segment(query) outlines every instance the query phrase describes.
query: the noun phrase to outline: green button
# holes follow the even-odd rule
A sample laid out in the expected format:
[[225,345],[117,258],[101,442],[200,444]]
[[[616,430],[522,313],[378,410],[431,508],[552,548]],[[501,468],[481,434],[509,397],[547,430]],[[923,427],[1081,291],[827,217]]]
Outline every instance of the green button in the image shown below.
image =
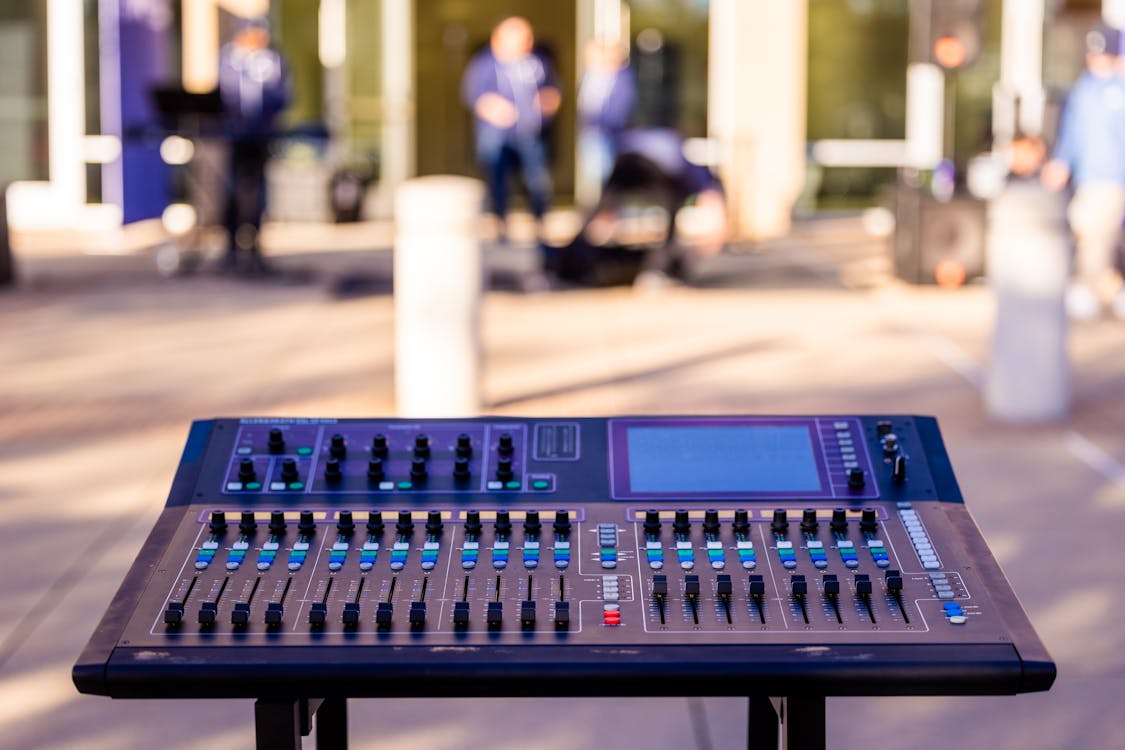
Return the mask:
[[289,490],[302,490],[305,485],[301,482],[294,482],[289,484]]
[[539,490],[545,490],[549,488],[550,484],[547,480],[535,480],[532,485],[534,489]]
[[402,481],[397,484],[397,488],[400,490],[408,490],[412,489],[412,483],[408,481]]
[[311,447],[299,447],[297,450],[297,454],[302,456],[306,456],[311,455],[313,451]]
[[514,480],[506,483],[505,488],[515,490],[520,489],[521,485],[519,481]]
[[255,491],[260,490],[262,486],[260,482],[250,482],[245,485],[247,490]]

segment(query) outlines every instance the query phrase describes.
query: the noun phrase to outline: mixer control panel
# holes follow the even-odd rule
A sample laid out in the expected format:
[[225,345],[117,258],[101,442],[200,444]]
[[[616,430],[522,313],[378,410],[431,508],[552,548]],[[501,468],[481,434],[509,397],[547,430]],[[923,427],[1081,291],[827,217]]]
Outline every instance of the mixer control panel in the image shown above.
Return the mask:
[[272,679],[299,679],[320,687],[349,680],[352,695],[441,694],[462,680],[501,694],[522,681],[553,680],[546,692],[579,693],[582,681],[600,673],[613,675],[639,694],[675,694],[662,680],[715,681],[740,681],[788,678],[805,670],[834,695],[911,690],[968,691],[984,672],[998,692],[1046,689],[1054,669],[967,513],[933,419],[907,416],[816,416],[812,417],[637,417],[602,419],[345,420],[243,419],[196,422],[165,512],[74,674],[81,690],[120,695],[150,693],[196,697],[259,694]]

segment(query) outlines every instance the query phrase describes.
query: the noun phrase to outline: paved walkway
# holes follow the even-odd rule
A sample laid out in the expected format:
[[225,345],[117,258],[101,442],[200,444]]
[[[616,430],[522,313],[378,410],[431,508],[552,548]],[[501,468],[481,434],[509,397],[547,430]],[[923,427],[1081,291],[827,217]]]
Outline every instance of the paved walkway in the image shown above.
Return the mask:
[[[503,414],[910,412],[938,415],[969,506],[1060,667],[1056,688],[1050,693],[1009,698],[829,700],[830,747],[1053,748],[1125,746],[1120,697],[1125,691],[1125,607],[1115,550],[1125,536],[1125,326],[1108,322],[1072,330],[1074,416],[1061,426],[1028,428],[997,425],[985,418],[978,389],[987,355],[992,300],[983,286],[952,292],[887,283],[869,243],[813,232],[753,254],[723,260],[703,285],[645,297],[625,288],[525,296],[496,291],[486,298],[483,313],[487,412]],[[360,273],[387,280],[386,254],[351,252],[288,254],[278,263],[312,270],[303,283],[249,283],[208,276],[162,280],[144,256],[94,257],[59,254],[23,263],[24,287],[0,294],[0,507],[3,513],[0,598],[0,748],[67,748],[127,750],[252,747],[250,702],[120,702],[75,694],[68,672],[162,506],[190,419],[248,414],[361,416],[392,413],[392,300],[387,294],[332,295],[343,275]],[[412,750],[639,747],[734,749],[745,745],[745,707],[740,699],[353,701],[352,747]]]

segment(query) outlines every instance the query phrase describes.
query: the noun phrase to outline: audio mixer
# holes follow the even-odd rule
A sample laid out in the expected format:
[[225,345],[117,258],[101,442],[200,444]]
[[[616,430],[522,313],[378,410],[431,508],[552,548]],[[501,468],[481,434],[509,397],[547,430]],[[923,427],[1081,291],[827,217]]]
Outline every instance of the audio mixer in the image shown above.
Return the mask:
[[347,697],[666,695],[741,695],[750,697],[753,723],[757,696],[784,698],[808,714],[802,728],[781,726],[795,746],[823,746],[823,701],[826,696],[1009,694],[1049,689],[1056,671],[963,503],[936,421],[925,416],[844,416],[399,419],[222,419],[194,422],[166,507],[73,672],[79,691],[122,698],[257,698],[259,746],[292,746],[294,714],[303,733],[322,700],[320,739],[327,745],[325,717],[342,717]]

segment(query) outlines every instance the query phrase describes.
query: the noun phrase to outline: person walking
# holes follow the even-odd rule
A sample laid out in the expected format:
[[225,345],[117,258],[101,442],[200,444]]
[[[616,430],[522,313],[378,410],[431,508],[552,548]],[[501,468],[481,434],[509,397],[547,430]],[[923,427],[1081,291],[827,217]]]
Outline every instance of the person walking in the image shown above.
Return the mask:
[[1048,189],[1061,192],[1072,181],[1074,193],[1067,210],[1067,217],[1076,241],[1074,276],[1066,292],[1066,310],[1074,320],[1093,320],[1100,316],[1105,305],[1110,305],[1116,317],[1125,319],[1125,293],[1113,261],[1125,218],[1125,77],[1122,70],[1122,43],[1120,30],[1103,25],[1089,32],[1086,38],[1086,70],[1075,83],[1064,106],[1057,143],[1052,158],[1041,170],[1041,180]]
[[240,270],[240,257],[246,255],[241,270],[251,274],[265,273],[267,268],[261,254],[259,236],[266,205],[265,165],[269,157],[269,147],[277,118],[289,102],[291,90],[286,64],[280,53],[269,46],[270,37],[266,19],[245,20],[233,39],[220,50],[219,90],[223,107],[223,120],[230,142],[227,181],[228,186],[224,222],[229,240],[228,249],[221,264],[221,270]]
[[543,135],[545,127],[557,112],[561,103],[561,95],[553,69],[548,60],[534,49],[534,34],[530,23],[522,17],[513,16],[504,19],[493,28],[488,46],[472,58],[462,78],[462,99],[474,116],[476,157],[487,183],[493,211],[503,223],[508,209],[508,177],[518,163],[528,193],[531,211],[537,221],[541,221],[550,205],[553,190]]

